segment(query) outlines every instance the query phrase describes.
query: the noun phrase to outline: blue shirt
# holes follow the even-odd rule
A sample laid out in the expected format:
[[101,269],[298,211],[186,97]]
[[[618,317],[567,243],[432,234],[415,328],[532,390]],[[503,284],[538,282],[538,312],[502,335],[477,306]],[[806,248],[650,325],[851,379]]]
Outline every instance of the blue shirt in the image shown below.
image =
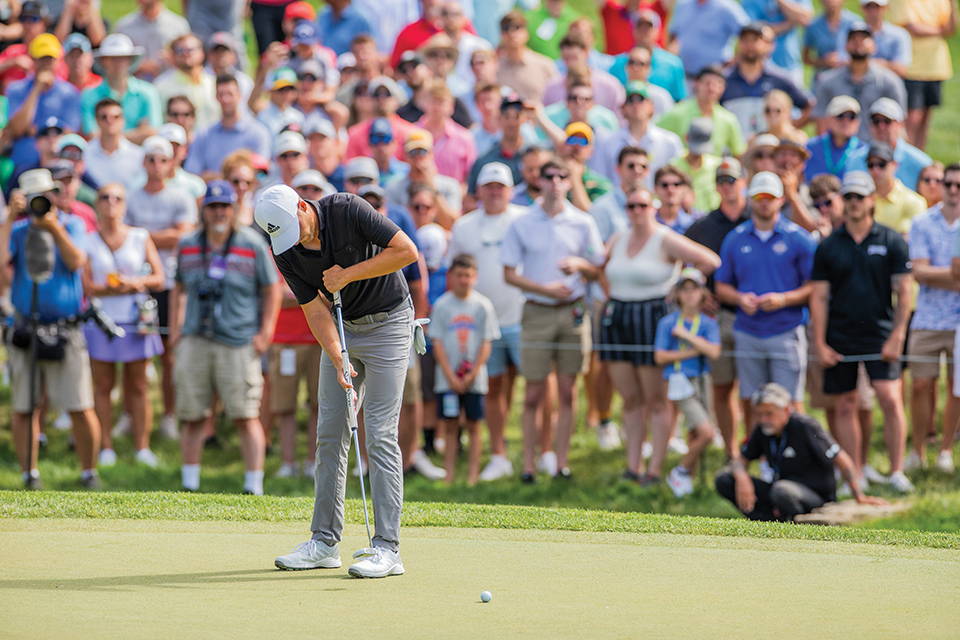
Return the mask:
[[339,17],[335,17],[330,6],[325,7],[317,16],[317,28],[322,40],[322,44],[330,48],[338,55],[350,51],[350,44],[357,35],[368,34],[376,38],[377,32],[367,18],[353,5],[349,3],[344,9]]
[[[831,134],[827,132],[808,140],[806,147],[811,155],[807,162],[805,169],[805,177],[808,183],[815,176],[826,173],[833,174],[842,180],[845,173],[853,168],[851,161],[857,153],[866,154],[869,145],[854,135],[843,149],[835,146]],[[863,171],[867,170],[864,164]]]
[[[853,22],[860,20],[859,16],[844,8],[841,12],[837,30],[833,30],[827,22],[825,15],[821,15],[815,18],[805,30],[803,47],[810,49],[811,56],[815,59],[820,58],[831,52],[845,52],[845,46],[837,48],[839,44],[838,36],[841,32],[846,33]],[[817,69],[814,74],[819,74],[823,69]]]
[[[409,213],[405,208],[395,205],[389,204],[386,206],[387,212],[387,218],[398,226],[414,243],[419,248],[416,232],[416,227]],[[400,270],[408,283],[421,280],[420,264],[418,260]]]
[[[671,334],[676,325],[680,314],[679,310],[671,313],[661,319],[658,324],[654,344],[655,351],[680,351],[679,339]],[[701,313],[699,317],[699,325],[696,336],[704,339],[712,344],[720,344],[720,330],[717,321]],[[708,357],[701,356],[680,361],[680,371],[689,378],[691,378],[707,373],[711,370]],[[664,379],[668,378],[675,370],[674,362],[664,366]],[[692,330],[692,322],[684,318],[683,325],[686,330]]]
[[[927,259],[932,267],[950,267],[954,255],[960,220],[948,225],[942,213],[942,204],[938,204],[916,217],[912,221],[908,240],[910,260]],[[915,312],[911,320],[911,329],[918,330],[954,331],[960,318],[960,292],[920,284],[916,304]]]
[[[728,234],[721,246],[720,255],[722,262],[715,274],[715,281],[732,285],[737,291],[754,293],[758,296],[773,292],[781,293],[797,289],[810,279],[816,247],[808,232],[779,215],[772,236],[765,242],[756,234],[753,220],[746,221]],[[737,307],[734,328],[757,337],[770,337],[793,329],[806,322],[806,307],[794,306],[771,312],[759,310],[752,316]]]
[[[775,47],[770,59],[773,64],[782,69],[789,71],[794,71],[802,66],[800,46],[800,40],[796,26],[777,37]],[[784,22],[786,18],[779,6],[777,0],[742,0],[743,9],[752,20],[763,21],[773,24]],[[812,0],[790,0],[791,3],[807,9],[813,9]]]
[[707,0],[702,5],[696,0],[683,0],[676,5],[670,20],[669,33],[678,38],[680,45],[680,55],[686,75],[694,75],[707,66],[714,64],[724,64],[733,57],[733,38],[739,35],[740,29],[751,20],[740,4],[730,0]]
[[[875,43],[876,51],[872,57],[878,59],[899,63],[907,67],[912,64],[912,40],[908,31],[902,27],[883,22],[880,30],[873,32],[872,37]],[[846,62],[850,59],[846,51],[846,42],[850,25],[848,24],[841,28],[838,32],[836,45],[839,59]]]
[[[79,132],[81,122],[80,93],[73,85],[66,81],[57,78],[49,90],[39,96],[37,108],[33,121],[34,126],[39,126],[51,117],[57,117],[66,129],[73,132]],[[38,165],[39,157],[33,136],[18,138],[14,143],[10,156],[17,167]],[[9,104],[8,111],[12,116],[20,110],[33,87],[35,77],[29,77],[12,83],[8,86],[6,94]]]
[[809,107],[811,97],[780,71],[774,68],[765,67],[757,81],[751,84],[742,76],[739,65],[735,65],[726,74],[726,87],[720,101],[721,105],[733,113],[737,117],[744,135],[748,138],[765,131],[767,127],[764,110],[766,97],[769,92],[775,89],[781,90],[788,94],[796,107],[802,110]]
[[631,226],[626,211],[626,194],[619,188],[599,197],[592,205],[588,213],[594,218],[602,240],[605,244],[614,233],[627,230]]
[[[911,190],[916,190],[921,171],[932,163],[932,159],[927,154],[903,140],[899,139],[893,153],[894,159],[898,164],[895,177]],[[868,146],[864,145],[849,155],[848,170],[856,170],[867,171],[866,163],[868,150]]]
[[[688,93],[685,73],[681,59],[674,54],[660,48],[652,48],[651,71],[648,77],[648,82],[664,89],[669,92],[674,101],[678,102],[687,97]],[[627,80],[626,64],[629,54],[623,53],[616,56],[613,63],[608,72],[626,86]]]
[[702,215],[696,215],[693,213],[689,213],[679,208],[676,219],[672,223],[668,223],[663,219],[661,217],[659,211],[656,215],[656,220],[660,223],[666,225],[674,231],[681,235],[684,235],[689,227]]
[[[49,323],[80,313],[83,296],[81,274],[82,270],[70,271],[62,259],[59,249],[55,249],[56,259],[53,274],[50,280],[38,286],[38,308],[41,323]],[[11,300],[14,307],[20,315],[28,317],[31,313],[32,291],[33,285],[28,276],[25,246],[30,219],[15,221],[12,228],[10,242],[11,261],[14,272],[11,288]],[[59,218],[74,245],[85,252],[87,232],[84,223],[79,217],[61,212]]]
[[271,158],[271,137],[266,127],[249,115],[243,115],[232,129],[226,129],[221,121],[216,123],[198,135],[191,145],[184,167],[187,172],[202,176],[205,171],[220,172],[223,160],[234,151],[243,148],[259,154],[265,158]]

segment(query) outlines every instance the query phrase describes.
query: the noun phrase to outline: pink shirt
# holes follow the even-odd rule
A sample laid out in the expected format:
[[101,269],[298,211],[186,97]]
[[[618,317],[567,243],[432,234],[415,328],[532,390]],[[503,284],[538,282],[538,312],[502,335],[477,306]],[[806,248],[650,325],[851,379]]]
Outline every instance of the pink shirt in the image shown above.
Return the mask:
[[[461,183],[466,183],[471,168],[477,157],[475,139],[469,130],[455,123],[452,119],[448,118],[442,135],[434,138],[434,156],[437,167],[439,173],[453,178]],[[426,129],[427,119],[425,115],[416,123],[420,127]]]
[[[371,152],[369,142],[369,132],[373,119],[368,119],[351,126],[348,130],[348,141],[345,160],[360,156],[371,157]],[[397,142],[396,158],[402,160],[404,143],[408,135],[418,127],[395,115],[391,119],[391,126],[394,138]]]

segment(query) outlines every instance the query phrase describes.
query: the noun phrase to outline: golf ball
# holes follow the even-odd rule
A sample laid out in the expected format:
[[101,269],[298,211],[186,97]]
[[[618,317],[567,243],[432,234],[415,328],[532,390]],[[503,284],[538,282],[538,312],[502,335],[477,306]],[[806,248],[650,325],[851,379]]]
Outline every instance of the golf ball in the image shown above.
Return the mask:
[[483,591],[480,596],[482,601],[482,602],[486,603],[491,601],[492,600],[492,596],[491,592],[487,591]]

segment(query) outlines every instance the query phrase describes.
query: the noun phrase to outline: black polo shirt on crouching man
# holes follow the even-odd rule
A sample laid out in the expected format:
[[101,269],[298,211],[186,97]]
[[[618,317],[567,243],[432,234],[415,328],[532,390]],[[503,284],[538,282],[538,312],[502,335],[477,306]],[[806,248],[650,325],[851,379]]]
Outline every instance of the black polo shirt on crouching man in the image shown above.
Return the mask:
[[908,245],[899,233],[888,227],[875,222],[862,242],[856,243],[843,225],[824,240],[816,250],[811,280],[830,282],[830,294],[826,338],[827,343],[840,354],[853,355],[878,353],[892,332],[894,316],[892,277],[910,272]]
[[780,436],[769,436],[764,434],[761,428],[756,427],[747,441],[741,448],[741,455],[747,460],[756,460],[764,455],[774,474],[774,480],[791,480],[807,486],[828,502],[835,501],[836,481],[834,471],[834,459],[840,451],[839,445],[814,419],[804,415],[792,414]]
[[[317,212],[320,251],[307,249],[298,244],[275,257],[276,264],[301,305],[309,303],[321,293],[331,302],[334,296],[323,286],[323,273],[336,264],[344,269],[372,258],[380,253],[400,230],[398,226],[376,210],[362,198],[351,194],[341,193],[326,197],[319,201],[306,200],[308,206]],[[350,283],[341,291],[344,320],[353,320],[371,314],[386,312],[398,307],[409,295],[407,284],[401,272],[397,271],[380,277]]]

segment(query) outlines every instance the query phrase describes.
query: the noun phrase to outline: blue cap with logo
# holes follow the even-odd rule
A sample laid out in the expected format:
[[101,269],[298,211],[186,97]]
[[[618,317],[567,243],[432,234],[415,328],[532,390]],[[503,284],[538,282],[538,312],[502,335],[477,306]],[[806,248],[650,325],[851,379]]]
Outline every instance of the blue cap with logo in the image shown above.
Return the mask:
[[237,201],[236,193],[232,185],[227,180],[214,180],[208,185],[202,206],[213,204],[235,204]]
[[371,123],[369,131],[369,138],[370,142],[378,141],[381,143],[390,143],[393,139],[393,131],[389,120],[385,118],[381,117],[376,119]]
[[294,29],[291,42],[294,46],[303,44],[308,45],[312,45],[317,43],[319,39],[316,27],[311,22],[303,20],[299,22]]

